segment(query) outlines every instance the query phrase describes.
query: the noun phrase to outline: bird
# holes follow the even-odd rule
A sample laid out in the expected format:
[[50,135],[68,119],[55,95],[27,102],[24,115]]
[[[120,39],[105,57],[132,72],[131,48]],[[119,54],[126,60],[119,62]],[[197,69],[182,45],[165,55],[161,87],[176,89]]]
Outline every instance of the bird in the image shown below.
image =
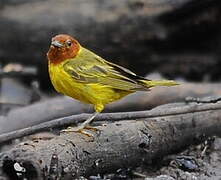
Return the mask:
[[67,34],[59,34],[51,38],[51,43],[47,54],[49,74],[52,84],[57,92],[58,92],[71,97],[85,103],[94,105],[94,114],[80,125],[76,127],[72,127],[63,131],[68,131],[78,132],[90,136],[92,136],[84,130],[97,130],[89,125],[97,115],[102,112],[106,105],[112,102],[114,102],[128,95],[137,91],[147,91],[156,86],[171,86],[178,85],[178,83],[172,80],[150,80],[138,75],[126,68],[106,60],[84,47],[73,37]]

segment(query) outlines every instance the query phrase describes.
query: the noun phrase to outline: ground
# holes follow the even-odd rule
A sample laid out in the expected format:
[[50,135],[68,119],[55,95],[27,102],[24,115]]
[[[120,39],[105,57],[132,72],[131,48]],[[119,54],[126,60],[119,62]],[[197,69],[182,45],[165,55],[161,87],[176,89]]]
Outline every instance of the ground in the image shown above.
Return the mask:
[[221,179],[221,138],[217,137],[210,137],[201,144],[188,147],[187,149],[181,152],[165,157],[162,159],[153,161],[152,164],[146,165],[139,167],[134,170],[128,169],[120,169],[116,172],[112,174],[107,174],[103,176],[100,175],[88,177],[92,180],[113,179],[125,180],[123,179],[133,179],[138,180],[142,179],[149,180],[176,180],[174,179],[181,180],[215,180]]

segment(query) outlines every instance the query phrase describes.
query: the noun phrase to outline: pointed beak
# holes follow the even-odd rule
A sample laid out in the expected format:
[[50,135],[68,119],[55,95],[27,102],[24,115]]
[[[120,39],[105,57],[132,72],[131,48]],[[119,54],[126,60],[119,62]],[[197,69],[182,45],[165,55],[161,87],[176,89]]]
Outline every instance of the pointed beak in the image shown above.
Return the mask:
[[60,48],[63,47],[63,44],[58,41],[55,40],[51,42],[51,44],[52,46]]

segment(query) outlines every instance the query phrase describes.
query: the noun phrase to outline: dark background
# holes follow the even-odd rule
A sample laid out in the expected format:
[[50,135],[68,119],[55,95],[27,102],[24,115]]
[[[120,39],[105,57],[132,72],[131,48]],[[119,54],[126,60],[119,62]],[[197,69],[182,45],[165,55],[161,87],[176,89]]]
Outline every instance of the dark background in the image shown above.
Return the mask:
[[[24,0],[20,1],[16,0],[2,0],[0,3],[0,60],[2,67],[13,62],[26,66],[30,65],[36,68],[37,72],[35,79],[39,80],[41,89],[47,90],[52,88],[48,78],[46,53],[49,47],[51,38],[55,35],[61,33],[66,33],[71,35],[78,39],[81,44],[106,59],[124,66],[134,71],[138,74],[143,75],[153,72],[160,72],[165,78],[174,79],[180,78],[189,81],[219,81],[221,77],[220,68],[220,55],[221,1],[217,0],[149,0],[145,1],[141,0],[114,0],[110,1],[98,0],[69,0],[65,1],[55,0]],[[33,78],[25,78],[26,83],[30,83]]]

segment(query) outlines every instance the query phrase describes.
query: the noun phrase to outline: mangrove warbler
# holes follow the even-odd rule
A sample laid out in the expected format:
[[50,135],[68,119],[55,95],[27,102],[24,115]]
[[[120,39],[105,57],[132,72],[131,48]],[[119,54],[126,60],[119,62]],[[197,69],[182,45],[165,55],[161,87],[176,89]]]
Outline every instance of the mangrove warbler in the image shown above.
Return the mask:
[[82,132],[98,113],[99,113],[104,109],[105,105],[120,99],[127,95],[137,91],[145,91],[156,86],[172,86],[178,84],[174,81],[167,80],[157,81],[152,81],[138,75],[125,68],[105,60],[89,50],[81,46],[77,40],[68,35],[61,34],[52,38],[51,46],[47,54],[49,62],[49,70],[50,78],[55,89],[61,93],[86,103],[93,104],[96,113],[82,124],[77,130],[78,132]]

